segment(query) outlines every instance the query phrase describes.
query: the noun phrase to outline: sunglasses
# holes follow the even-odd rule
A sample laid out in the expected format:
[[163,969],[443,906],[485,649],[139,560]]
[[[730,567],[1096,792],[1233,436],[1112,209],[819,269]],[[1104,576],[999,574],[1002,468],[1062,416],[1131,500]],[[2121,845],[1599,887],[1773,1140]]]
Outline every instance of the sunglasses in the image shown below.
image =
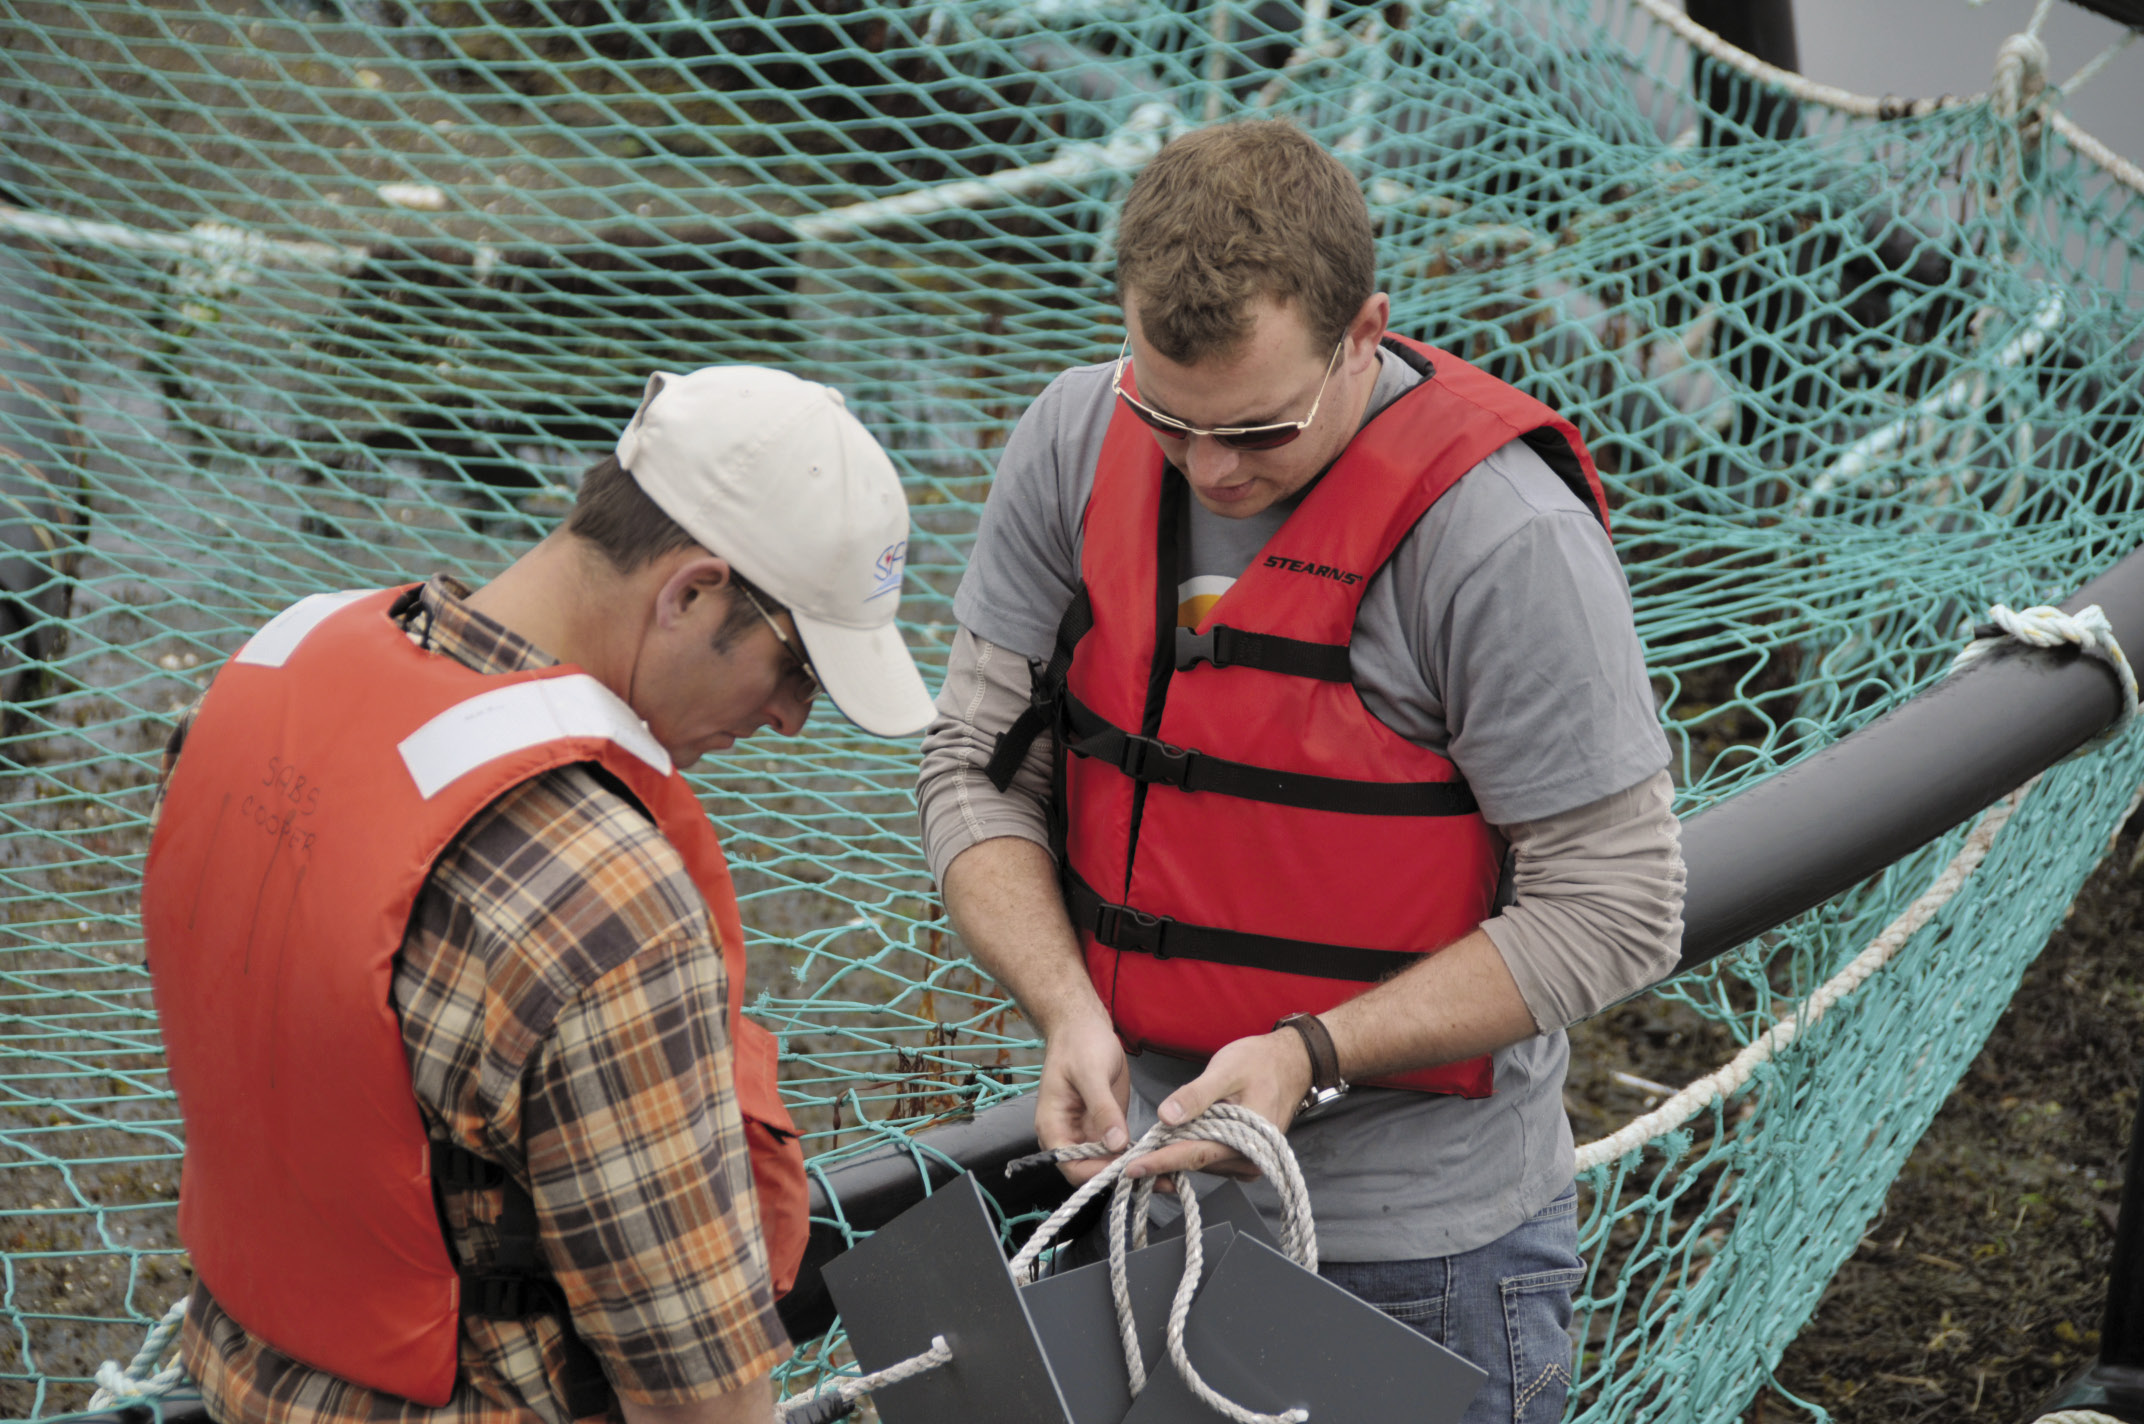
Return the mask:
[[799,686],[794,691],[799,700],[807,700],[814,696],[822,685],[814,667],[800,645],[789,638],[768,611],[750,591],[740,584],[736,588],[765,622],[782,646],[795,661],[785,676],[785,680],[801,679]]
[[1124,376],[1129,366],[1129,341],[1128,335],[1118,361],[1112,387],[1113,393],[1127,405],[1138,418],[1163,435],[1176,439],[1205,436],[1228,448],[1240,450],[1268,450],[1284,446],[1293,441],[1314,421],[1345,339],[1337,343],[1308,414],[1301,420],[1251,426],[1203,428],[1195,426],[1146,405],[1123,389]]

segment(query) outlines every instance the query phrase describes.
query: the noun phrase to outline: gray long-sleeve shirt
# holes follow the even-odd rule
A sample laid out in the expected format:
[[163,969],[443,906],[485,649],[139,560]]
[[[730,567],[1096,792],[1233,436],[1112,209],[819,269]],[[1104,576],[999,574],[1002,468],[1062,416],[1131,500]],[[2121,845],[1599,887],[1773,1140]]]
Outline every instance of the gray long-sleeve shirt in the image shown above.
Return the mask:
[[[1572,1144],[1560,1097],[1568,1049],[1560,1028],[1658,977],[1679,949],[1682,875],[1659,731],[1621,575],[1597,522],[1536,454],[1517,443],[1493,454],[1428,512],[1367,589],[1352,640],[1358,687],[1369,709],[1405,737],[1452,757],[1514,850],[1514,903],[1486,924],[1544,1035],[1495,1055],[1496,1094],[1480,1101],[1385,1090],[1357,1090],[1337,1110],[1290,1132],[1309,1183],[1324,1253],[1334,1259],[1401,1259],[1463,1252],[1498,1238],[1551,1199],[1569,1181]],[[920,797],[928,853],[938,876],[975,841],[1008,834],[1043,842],[1050,744],[1041,739],[1011,789],[999,794],[980,773],[995,734],[1026,704],[1030,660],[1043,658],[1079,576],[1079,528],[1111,406],[1107,366],[1068,371],[1035,402],[1008,444],[955,610],[962,624],[925,752]],[[1242,521],[1207,515],[1194,504],[1186,599],[1235,577],[1290,512],[1286,505]],[[1147,1053],[1133,1060],[1134,1132],[1198,1065]],[[1377,412],[1412,384],[1414,373],[1388,356],[1369,407]]]

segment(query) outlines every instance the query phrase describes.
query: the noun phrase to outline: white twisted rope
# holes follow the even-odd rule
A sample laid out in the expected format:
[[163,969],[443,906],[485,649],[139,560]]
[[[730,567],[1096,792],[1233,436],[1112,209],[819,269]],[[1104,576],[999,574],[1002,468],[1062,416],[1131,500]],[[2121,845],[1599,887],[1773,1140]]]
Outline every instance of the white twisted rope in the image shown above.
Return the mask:
[[2124,1420],[2091,1409],[2068,1409],[2040,1416],[2034,1424],[2127,1424]]
[[[1067,1222],[1105,1188],[1113,1190],[1109,1224],[1111,1285],[1132,1395],[1138,1396],[1148,1382],[1128,1290],[1127,1250],[1144,1246],[1154,1178],[1126,1179],[1122,1173],[1131,1162],[1176,1142],[1199,1140],[1223,1144],[1255,1163],[1278,1189],[1283,1207],[1282,1246],[1288,1256],[1309,1271],[1317,1268],[1317,1248],[1307,1189],[1293,1153],[1281,1131],[1253,1110],[1221,1102],[1180,1126],[1158,1123],[1081,1187],[1032,1234],[1009,1266],[1017,1282],[1032,1281],[1040,1255]],[[1171,1173],[1184,1214],[1186,1262],[1172,1302],[1167,1331],[1167,1352],[1181,1379],[1204,1404],[1239,1424],[1305,1424],[1309,1411],[1297,1407],[1273,1415],[1251,1411],[1209,1387],[1190,1362],[1184,1343],[1185,1322],[1203,1270],[1200,1209],[1187,1173]],[[1008,1175],[1034,1164],[1112,1157],[1102,1143],[1086,1143],[1037,1153],[1008,1165]]]
[[[1577,1169],[1581,1172],[1612,1161],[1681,1126],[1714,1101],[1726,1098],[1746,1085],[1755,1069],[1883,966],[1956,893],[1985,858],[1996,836],[2040,779],[2037,775],[1992,807],[1969,835],[1962,850],[1937,876],[1928,889],[1874,939],[1847,967],[1816,991],[1798,1013],[1786,1017],[1758,1037],[1730,1063],[1674,1094],[1668,1101],[1613,1134],[1577,1149]],[[1998,603],[1989,610],[1988,619],[2001,633],[1971,641],[1954,659],[1950,672],[1972,665],[2013,640],[2044,648],[2070,643],[2110,664],[2118,674],[2123,692],[2123,714],[2086,749],[2114,736],[2136,716],[2139,702],[2138,681],[2101,607],[2092,604],[2072,615],[2044,605],[2018,612]]]
[[181,1296],[149,1330],[140,1349],[125,1368],[114,1361],[104,1361],[93,1375],[97,1387],[87,1407],[92,1412],[165,1395],[186,1379],[182,1365],[176,1362],[161,1369],[157,1368],[183,1323],[189,1298]]
[[1728,1064],[1677,1092],[1665,1103],[1611,1135],[1578,1148],[1576,1170],[1582,1172],[1613,1161],[1684,1124],[1704,1108],[1741,1090],[1760,1066],[1874,974],[1954,896],[1984,860],[1996,836],[2040,779],[2036,776],[1989,809],[1967,838],[1964,846],[1921,895],[1842,970],[1813,994],[1798,1012],[1786,1016],[1755,1039]]
[[868,1392],[915,1377],[952,1361],[953,1351],[943,1335],[935,1335],[928,1350],[876,1372],[844,1380],[808,1395],[800,1396],[778,1403],[774,1411],[774,1424],[821,1424],[844,1417],[853,1410],[856,1399]]
[[2016,611],[1998,603],[1988,610],[1988,620],[2001,634],[1975,638],[1954,658],[1950,671],[1954,673],[1985,659],[1996,649],[2016,640],[2041,649],[2075,643],[2082,652],[2110,664],[2122,687],[2123,709],[2116,721],[2091,741],[2084,750],[2092,749],[2121,732],[2137,714],[2139,703],[2138,679],[2117,640],[2111,625],[2099,604],[2089,605],[2072,615],[2046,605]]
[[[1952,96],[1919,99],[1867,96],[1815,81],[1770,64],[1729,43],[1691,19],[1670,0],[1636,0],[1650,17],[1695,49],[1797,99],[1863,118],[1882,120],[1924,115],[1941,110],[1990,102],[1990,95]],[[2114,152],[2059,111],[2043,111],[2042,117],[2078,152],[2124,185],[2144,194],[2144,168]]]

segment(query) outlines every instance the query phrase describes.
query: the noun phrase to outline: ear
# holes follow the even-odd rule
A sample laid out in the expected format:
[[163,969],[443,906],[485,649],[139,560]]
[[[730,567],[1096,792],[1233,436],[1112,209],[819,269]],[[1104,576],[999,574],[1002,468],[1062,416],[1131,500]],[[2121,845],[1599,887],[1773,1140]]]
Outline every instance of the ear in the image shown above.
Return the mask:
[[657,625],[671,630],[689,618],[704,617],[711,606],[716,591],[729,587],[732,581],[731,567],[725,559],[699,550],[681,551],[658,589],[655,612]]
[[1360,370],[1375,362],[1377,344],[1388,328],[1390,316],[1390,300],[1388,294],[1378,290],[1368,297],[1351,320],[1345,334],[1346,353],[1343,364],[1351,371]]

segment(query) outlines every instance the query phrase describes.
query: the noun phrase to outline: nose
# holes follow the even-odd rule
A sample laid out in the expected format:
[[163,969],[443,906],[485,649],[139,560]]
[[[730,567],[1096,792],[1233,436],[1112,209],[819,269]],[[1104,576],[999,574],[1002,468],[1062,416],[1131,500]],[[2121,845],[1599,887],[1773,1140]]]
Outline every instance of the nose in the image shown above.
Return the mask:
[[1210,488],[1226,481],[1241,463],[1241,455],[1210,436],[1194,435],[1187,438],[1184,454],[1186,475],[1194,485]]
[[781,736],[795,736],[800,732],[808,720],[816,692],[795,694],[784,684],[778,687],[767,703],[763,712],[764,720]]

